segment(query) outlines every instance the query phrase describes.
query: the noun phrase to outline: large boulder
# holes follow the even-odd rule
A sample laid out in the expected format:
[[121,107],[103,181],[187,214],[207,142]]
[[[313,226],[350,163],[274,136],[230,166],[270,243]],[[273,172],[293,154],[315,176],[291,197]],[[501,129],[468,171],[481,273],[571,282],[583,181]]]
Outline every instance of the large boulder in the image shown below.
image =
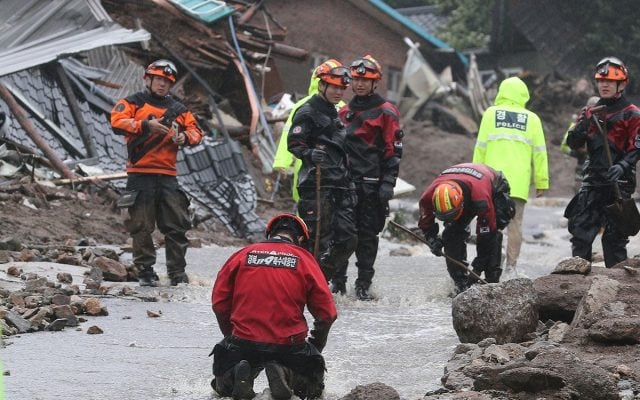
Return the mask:
[[640,344],[640,298],[640,277],[628,274],[625,270],[616,268],[608,271],[606,275],[599,275],[594,277],[591,286],[579,305],[571,325],[573,329],[572,335],[581,339],[585,337],[593,341],[607,344],[628,345],[636,345]]
[[383,383],[377,382],[364,385],[359,385],[348,394],[339,400],[400,400],[400,397],[397,391],[393,388]]
[[455,297],[452,302],[453,327],[462,343],[477,343],[486,338],[494,338],[498,344],[509,343],[517,343],[523,341],[527,335],[535,331],[538,323],[538,312],[536,306],[537,299],[532,282],[528,279],[515,279],[497,284],[476,285]]
[[549,320],[558,321],[569,323],[572,321],[579,303],[587,292],[591,284],[592,277],[576,274],[552,274],[535,279],[533,282],[534,289],[537,294],[538,301],[537,303],[540,320],[545,321]]

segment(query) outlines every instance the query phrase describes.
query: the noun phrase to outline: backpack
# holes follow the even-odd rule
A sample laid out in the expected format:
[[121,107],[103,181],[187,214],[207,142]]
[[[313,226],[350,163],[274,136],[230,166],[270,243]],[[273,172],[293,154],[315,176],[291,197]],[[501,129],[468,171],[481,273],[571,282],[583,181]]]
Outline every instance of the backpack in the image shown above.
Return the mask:
[[496,176],[492,182],[493,188],[493,200],[496,217],[496,224],[498,229],[500,230],[504,229],[515,215],[515,203],[509,194],[510,192],[510,187],[508,181],[501,171],[496,171]]

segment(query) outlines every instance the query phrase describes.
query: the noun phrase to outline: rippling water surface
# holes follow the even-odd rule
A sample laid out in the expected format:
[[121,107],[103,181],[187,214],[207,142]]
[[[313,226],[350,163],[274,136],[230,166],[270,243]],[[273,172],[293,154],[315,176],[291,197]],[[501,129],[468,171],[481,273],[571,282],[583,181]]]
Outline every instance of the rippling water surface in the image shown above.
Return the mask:
[[[189,272],[196,282],[185,287],[146,289],[152,293],[160,293],[163,302],[145,303],[135,300],[102,298],[109,311],[108,317],[90,317],[78,329],[66,328],[64,332],[41,332],[9,338],[1,353],[4,364],[11,374],[5,377],[6,399],[214,399],[209,384],[211,377],[211,359],[208,355],[212,347],[221,337],[210,306],[210,288],[220,266],[235,249],[213,247],[201,249],[191,249],[188,254]],[[389,251],[400,246],[385,240],[381,242],[373,291],[378,300],[370,302],[356,301],[353,296],[354,266],[349,267],[349,293],[336,299],[340,317],[333,326],[324,354],[327,360],[326,400],[338,399],[360,384],[382,382],[397,389],[404,400],[419,400],[427,391],[438,388],[445,364],[458,340],[451,323],[451,301],[448,295],[452,287],[442,260],[431,255],[424,245],[407,246],[413,255],[409,257],[389,257]],[[527,205],[525,216],[525,239],[519,269],[532,278],[546,274],[564,257],[570,256],[570,247],[562,213],[562,203],[538,203]],[[266,380],[262,374],[254,384],[260,400],[269,400]],[[104,330],[103,335],[87,335],[86,328],[96,324]],[[639,253],[637,239],[631,239],[630,255]],[[147,310],[162,312],[160,318],[148,318]],[[469,259],[474,256],[474,248],[469,246]],[[544,237],[532,239],[540,234]]]

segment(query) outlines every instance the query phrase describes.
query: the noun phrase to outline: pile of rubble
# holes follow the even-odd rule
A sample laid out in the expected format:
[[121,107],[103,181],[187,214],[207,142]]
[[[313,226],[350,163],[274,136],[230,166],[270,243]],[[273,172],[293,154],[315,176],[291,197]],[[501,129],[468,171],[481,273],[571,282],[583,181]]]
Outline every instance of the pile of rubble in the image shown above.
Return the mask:
[[[121,262],[120,252],[110,248],[88,246],[84,247],[72,246],[37,246],[25,247],[15,239],[0,240],[0,263],[9,265],[6,270],[7,277],[0,290],[0,327],[5,336],[45,330],[58,331],[66,327],[78,327],[79,323],[86,322],[85,316],[108,316],[107,308],[98,299],[104,296],[124,296],[145,301],[158,301],[155,296],[137,292],[133,285],[129,286],[124,282],[137,281],[137,272],[134,267],[128,266]],[[21,262],[38,263],[57,263],[55,281],[50,280],[47,276],[33,272],[24,272],[19,266]],[[84,275],[81,282],[59,264],[78,266],[84,268]],[[93,326],[86,333],[102,333],[99,327]],[[88,243],[76,243],[84,246]]]
[[596,400],[637,399],[640,395],[640,321],[637,311],[640,306],[640,281],[638,272],[639,260],[631,259],[610,268],[592,267],[589,262],[576,257],[560,262],[553,273],[533,280],[517,279],[504,282],[499,285],[486,285],[476,286],[454,298],[452,306],[453,324],[462,344],[458,345],[446,366],[442,389],[428,393],[425,399],[449,399],[451,394],[464,392],[475,399],[575,399],[579,398]]

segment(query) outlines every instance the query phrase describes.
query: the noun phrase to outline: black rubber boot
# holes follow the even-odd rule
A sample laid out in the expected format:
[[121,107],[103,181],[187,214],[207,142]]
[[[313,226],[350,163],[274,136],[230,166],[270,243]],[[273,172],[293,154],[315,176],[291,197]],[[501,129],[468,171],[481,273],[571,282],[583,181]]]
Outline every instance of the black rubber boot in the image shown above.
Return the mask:
[[331,286],[331,292],[335,294],[345,295],[346,293],[346,283],[342,281],[334,280],[333,279]]
[[158,285],[158,281],[157,276],[154,272],[153,267],[144,267],[139,270],[138,276],[139,286],[155,287]]
[[288,368],[274,362],[265,364],[265,373],[266,373],[271,394],[274,400],[289,400],[292,396],[293,392],[290,386],[289,380],[291,373]]
[[190,282],[186,273],[183,272],[181,273],[170,277],[170,285],[172,286],[176,286],[180,283],[184,283],[188,284]]
[[234,366],[234,378],[232,396],[234,400],[245,400],[252,399],[256,396],[253,390],[253,379],[251,366],[247,360],[243,360]]
[[373,300],[369,292],[369,289],[364,287],[365,286],[356,286],[355,291],[357,299],[363,301],[368,301]]

